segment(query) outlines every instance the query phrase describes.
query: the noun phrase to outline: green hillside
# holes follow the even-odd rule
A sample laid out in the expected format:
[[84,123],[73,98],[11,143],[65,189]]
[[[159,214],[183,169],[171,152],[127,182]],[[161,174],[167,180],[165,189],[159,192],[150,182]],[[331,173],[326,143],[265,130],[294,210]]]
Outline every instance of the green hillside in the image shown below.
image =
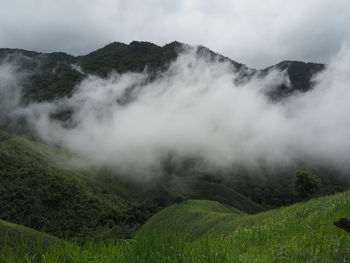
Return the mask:
[[[59,237],[63,236],[83,238],[88,237],[95,237],[102,238],[111,236],[123,238],[132,236],[136,229],[144,223],[151,216],[163,207],[172,204],[180,194],[185,198],[206,199],[215,200],[226,203],[248,213],[256,213],[264,210],[264,208],[226,186],[189,177],[170,176],[160,176],[148,186],[141,181],[125,181],[113,172],[106,169],[97,170],[81,169],[87,162],[75,155],[64,150],[29,140],[0,131],[0,219],[31,227],[39,231],[44,230],[48,233]],[[79,162],[79,170],[74,164]]]
[[35,230],[30,228],[15,224],[2,220],[0,220],[0,252],[7,247],[13,247],[20,243],[27,243],[27,245],[34,244],[42,243],[44,245],[50,244],[58,240],[58,239],[50,235]]
[[[209,181],[189,173],[187,176],[169,175],[165,173],[155,175],[153,179],[148,183],[141,181],[126,181],[112,173],[114,172],[109,170],[110,175],[104,170],[103,174],[99,173],[97,177],[102,184],[113,192],[118,192],[127,199],[131,199],[142,200],[147,199],[152,200],[160,206],[165,207],[174,203],[176,199],[203,199],[217,201],[227,204],[246,213],[252,214],[267,210],[264,207],[237,192],[223,183]],[[118,191],[119,188],[123,189]]]
[[350,234],[343,231],[333,225],[334,221],[350,215],[350,191],[332,196],[320,198],[306,202],[254,215],[246,215],[231,211],[224,206],[206,201],[190,201],[174,205],[162,211],[150,219],[139,232],[140,236],[148,236],[154,233],[158,236],[183,238],[187,240],[197,237],[195,243],[186,243],[183,253],[188,253],[187,248],[198,254],[205,253],[205,246],[209,246],[211,253],[223,253],[223,258],[229,262],[348,262],[350,258],[349,248],[350,244]]
[[188,200],[179,204],[175,204],[163,210],[150,219],[140,230],[139,235],[156,234],[162,234],[167,233],[180,236],[181,237],[185,237],[192,240],[202,236],[215,228],[219,224],[238,216],[247,215],[244,212],[224,204],[221,204],[215,201],[199,200]]
[[[106,223],[103,218],[116,215],[121,216],[120,220],[124,220],[122,212],[131,206],[126,200],[113,193],[109,192],[97,183],[70,168],[67,161],[76,158],[60,149],[37,143],[0,131],[0,218],[6,220],[31,227],[38,230],[43,230],[56,236],[74,236],[89,235],[101,228],[104,228]],[[112,224],[118,226],[122,224],[118,221]]]

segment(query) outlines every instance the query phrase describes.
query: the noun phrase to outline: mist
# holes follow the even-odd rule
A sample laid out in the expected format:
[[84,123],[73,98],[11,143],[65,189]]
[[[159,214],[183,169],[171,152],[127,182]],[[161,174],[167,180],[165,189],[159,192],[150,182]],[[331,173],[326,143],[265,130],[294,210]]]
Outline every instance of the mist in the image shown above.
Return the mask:
[[[197,158],[204,167],[223,169],[239,165],[250,167],[258,167],[262,164],[273,167],[287,166],[301,160],[306,162],[326,164],[344,171],[349,171],[350,155],[350,143],[348,139],[350,132],[350,112],[349,108],[350,94],[350,49],[346,46],[330,61],[325,71],[314,77],[316,84],[310,92],[296,94],[280,102],[272,102],[266,95],[267,91],[283,83],[289,86],[289,80],[285,72],[271,71],[266,77],[255,76],[240,82],[242,75],[232,64],[197,53],[195,49],[189,49],[181,54],[171,65],[154,80],[150,79],[146,69],[143,73],[121,73],[113,72],[106,78],[89,75],[76,86],[74,94],[69,98],[60,99],[52,103],[33,103],[21,107],[17,94],[21,84],[15,81],[20,74],[14,71],[9,64],[0,64],[0,75],[12,76],[7,82],[2,80],[1,88],[2,98],[10,98],[12,92],[14,99],[2,99],[1,105],[6,107],[12,116],[21,116],[27,120],[40,139],[49,144],[58,145],[91,160],[94,164],[111,166],[126,171],[158,171],[165,157],[170,154],[184,158]],[[51,117],[55,112],[69,108],[73,112],[69,122],[62,122]],[[3,100],[14,102],[9,107]]]

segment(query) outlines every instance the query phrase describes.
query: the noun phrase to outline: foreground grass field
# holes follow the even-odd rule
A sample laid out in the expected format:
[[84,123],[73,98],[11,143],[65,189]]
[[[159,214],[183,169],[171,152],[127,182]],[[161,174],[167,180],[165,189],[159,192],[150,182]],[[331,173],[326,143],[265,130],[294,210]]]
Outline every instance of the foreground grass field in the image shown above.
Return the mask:
[[73,242],[57,242],[48,249],[42,247],[30,248],[24,243],[19,243],[12,249],[8,249],[2,254],[0,262],[119,262],[250,262],[350,262],[350,235],[334,226],[332,222],[342,217],[350,215],[350,191],[332,196],[320,198],[307,202],[254,215],[248,215],[227,206],[211,201],[186,201],[180,204],[176,204],[163,210],[153,217],[139,232],[134,240],[118,241],[109,241],[98,243],[88,242],[80,246]]

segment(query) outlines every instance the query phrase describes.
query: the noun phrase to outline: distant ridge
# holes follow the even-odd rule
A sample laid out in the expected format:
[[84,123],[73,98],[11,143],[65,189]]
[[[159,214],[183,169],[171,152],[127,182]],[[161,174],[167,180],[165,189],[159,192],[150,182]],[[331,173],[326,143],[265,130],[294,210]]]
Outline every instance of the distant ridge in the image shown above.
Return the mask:
[[[151,74],[165,69],[170,62],[175,60],[179,52],[183,50],[188,45],[175,41],[162,46],[157,45],[149,42],[139,41],[133,41],[128,44],[117,42],[113,42],[101,48],[82,56],[73,56],[62,52],[42,53],[20,49],[0,48],[0,64],[5,58],[10,61],[16,60],[16,64],[32,73],[25,83],[24,94],[24,98],[27,102],[32,101],[36,102],[45,101],[49,101],[66,96],[70,96],[75,85],[84,78],[84,73],[95,74],[104,77],[114,70],[121,73],[130,71],[135,72],[142,72],[146,67]],[[252,73],[264,74],[272,69],[276,69],[280,71],[286,71],[291,81],[291,87],[288,88],[282,85],[271,92],[270,96],[274,99],[279,99],[289,95],[294,92],[305,92],[312,88],[312,76],[325,68],[325,64],[309,63],[297,61],[284,61],[262,70],[250,69]],[[245,65],[223,56],[203,46],[198,46],[198,54],[203,52],[212,56],[219,56],[220,59],[231,62],[238,69],[244,68],[249,69]],[[18,58],[16,54],[20,54],[33,60],[27,61]],[[74,64],[82,68],[82,72],[78,71],[70,66]]]

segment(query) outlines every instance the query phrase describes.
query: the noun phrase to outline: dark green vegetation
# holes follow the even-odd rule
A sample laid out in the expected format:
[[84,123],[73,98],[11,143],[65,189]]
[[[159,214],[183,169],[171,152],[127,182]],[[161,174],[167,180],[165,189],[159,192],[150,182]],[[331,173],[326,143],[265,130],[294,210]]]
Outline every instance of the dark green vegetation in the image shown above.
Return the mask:
[[296,92],[306,92],[313,87],[314,83],[313,78],[317,73],[325,69],[325,65],[321,64],[313,63],[306,63],[298,61],[283,61],[274,66],[268,68],[262,71],[267,72],[270,70],[275,69],[282,71],[286,71],[289,77],[291,84],[290,86],[282,85],[279,86],[275,89],[270,91],[269,94],[270,97],[275,100],[279,100],[288,96]]
[[0,176],[1,183],[0,185],[1,201],[0,218],[39,229],[44,229],[49,233],[59,236],[64,235],[69,231],[69,235],[78,235],[90,228],[96,227],[98,222],[98,216],[105,212],[120,209],[125,205],[121,199],[111,195],[99,193],[101,190],[81,178],[72,171],[61,168],[57,164],[60,159],[67,158],[60,150],[52,148],[1,132],[0,135]]
[[84,71],[88,73],[95,74],[102,76],[106,76],[113,70],[123,73],[128,71],[135,72],[141,72],[145,69],[146,65],[151,72],[164,69],[169,63],[177,57],[178,52],[182,50],[182,44],[178,42],[173,42],[162,47],[156,45],[148,42],[142,42],[133,41],[129,45],[118,42],[114,42],[108,45],[103,48],[90,53],[84,56],[78,57],[77,61]]
[[305,171],[298,171],[296,174],[295,182],[294,183],[294,187],[299,196],[304,199],[316,193],[319,187],[320,182],[318,178],[316,176]]
[[164,209],[148,221],[141,229],[134,240],[126,241],[87,242],[82,245],[71,242],[57,242],[47,249],[40,247],[33,248],[23,244],[17,244],[14,250],[8,249],[2,255],[1,261],[6,263],[23,262],[104,262],[108,263],[117,262],[240,262],[248,263],[255,262],[335,262],[348,262],[350,258],[349,250],[350,242],[350,234],[334,226],[332,222],[350,213],[350,192],[333,195],[254,215],[248,215],[228,206],[210,201],[195,201],[191,200],[176,204]]
[[[46,54],[22,50],[12,49],[0,49],[0,60],[13,63],[19,67],[19,71],[24,71],[26,76],[23,82],[24,87],[23,92],[24,103],[29,102],[51,101],[55,99],[72,95],[73,89],[83,78],[87,74],[93,74],[105,77],[114,70],[120,73],[129,72],[142,72],[147,65],[148,70],[154,73],[163,69],[173,60],[177,57],[178,52],[182,49],[182,45],[176,42],[160,47],[148,42],[139,42],[133,41],[129,45],[115,42],[84,56],[76,57],[60,52]],[[81,67],[82,71],[78,71],[77,67]]]
[[[118,237],[131,236],[134,228],[141,224],[151,215],[155,212],[154,207],[136,201],[132,202],[121,197],[115,192],[108,191],[99,182],[76,171],[67,167],[67,159],[74,160],[75,157],[59,149],[36,143],[0,131],[0,218],[6,220],[31,227],[60,237],[64,236],[77,237],[87,236],[94,237],[107,235],[111,232]],[[133,210],[140,211],[140,215],[136,216]]]

